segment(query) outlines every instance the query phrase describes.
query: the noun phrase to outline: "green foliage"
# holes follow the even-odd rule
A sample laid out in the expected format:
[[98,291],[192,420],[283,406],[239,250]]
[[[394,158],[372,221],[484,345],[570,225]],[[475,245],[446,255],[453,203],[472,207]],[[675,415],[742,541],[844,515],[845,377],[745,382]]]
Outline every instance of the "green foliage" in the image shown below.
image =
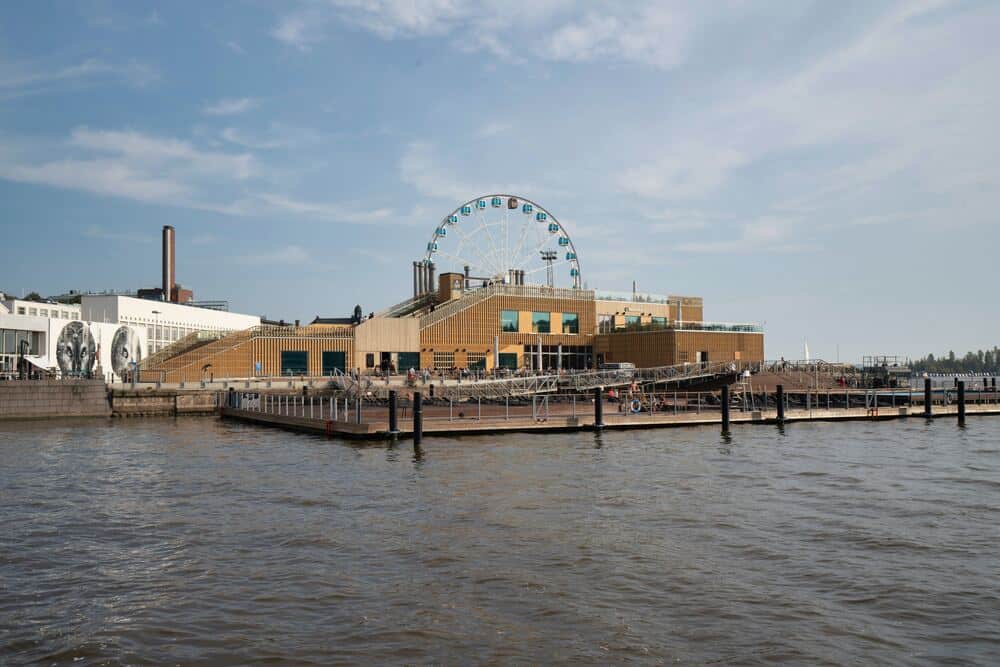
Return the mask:
[[962,357],[957,357],[953,350],[940,357],[930,354],[923,358],[916,360],[910,365],[915,372],[944,373],[980,373],[992,375],[1000,375],[1000,347],[994,347],[992,350],[969,352]]

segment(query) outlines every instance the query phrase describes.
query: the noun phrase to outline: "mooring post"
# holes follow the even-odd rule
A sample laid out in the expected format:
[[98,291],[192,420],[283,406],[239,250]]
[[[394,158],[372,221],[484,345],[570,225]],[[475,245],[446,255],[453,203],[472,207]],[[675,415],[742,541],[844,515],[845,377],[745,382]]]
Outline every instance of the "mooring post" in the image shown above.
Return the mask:
[[603,390],[599,387],[594,389],[594,429],[600,429],[604,427],[603,416]]
[[394,390],[390,390],[389,393],[388,403],[389,417],[389,430],[390,434],[398,434],[397,411],[397,392]]
[[722,434],[729,434],[730,430],[730,402],[729,387],[728,385],[724,385],[721,390],[722,427]]
[[360,394],[356,397],[355,406],[355,421],[358,425],[362,423],[362,416],[361,412],[362,404],[362,400]]
[[782,384],[778,384],[776,387],[777,419],[778,423],[784,423],[785,417],[784,388]]
[[422,440],[422,399],[421,392],[415,391],[413,395],[412,417],[413,421],[413,443],[415,448],[419,447]]
[[966,410],[965,399],[965,381],[959,381],[957,387],[958,385],[958,423],[961,427],[965,425]]
[[924,378],[924,414],[927,418],[932,416],[932,382],[930,378]]

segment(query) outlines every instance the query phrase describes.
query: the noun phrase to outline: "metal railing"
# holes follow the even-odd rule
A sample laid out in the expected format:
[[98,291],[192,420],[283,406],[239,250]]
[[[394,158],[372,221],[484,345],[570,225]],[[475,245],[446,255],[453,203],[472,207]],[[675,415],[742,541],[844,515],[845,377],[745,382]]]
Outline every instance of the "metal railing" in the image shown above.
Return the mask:
[[427,307],[436,301],[437,297],[436,292],[432,292],[416,297],[412,297],[382,310],[376,312],[376,317],[398,317],[412,314],[419,310]]
[[[713,363],[703,362],[650,368],[634,369],[612,369],[592,371],[565,371],[561,373],[517,376],[506,378],[464,382],[459,384],[445,384],[433,385],[435,396],[456,399],[482,398],[495,399],[557,392],[561,391],[583,392],[599,387],[621,387],[633,385],[652,385],[698,379],[735,375],[739,368],[732,362]],[[378,385],[371,388],[375,396],[384,397],[391,388],[385,385]]]
[[599,327],[599,333],[606,334],[613,334],[667,330],[699,331],[747,333],[764,333],[762,325],[755,323],[737,323],[707,322],[703,321],[695,322],[669,321],[671,322],[655,322],[626,325],[619,327],[607,326],[611,323],[602,323]]

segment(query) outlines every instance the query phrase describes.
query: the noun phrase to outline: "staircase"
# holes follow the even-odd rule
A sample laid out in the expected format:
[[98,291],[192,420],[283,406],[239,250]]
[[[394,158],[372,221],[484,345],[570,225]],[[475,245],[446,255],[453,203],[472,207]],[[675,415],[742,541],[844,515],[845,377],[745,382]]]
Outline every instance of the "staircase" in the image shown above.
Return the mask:
[[140,381],[152,381],[177,382],[189,380],[195,377],[200,378],[202,368],[215,356],[233,349],[249,341],[252,337],[252,329],[232,333],[189,349],[164,361],[157,368],[144,369],[140,375]]
[[225,335],[221,332],[203,331],[195,331],[181,338],[139,362],[139,370],[144,371],[156,370],[167,360],[218,339]]

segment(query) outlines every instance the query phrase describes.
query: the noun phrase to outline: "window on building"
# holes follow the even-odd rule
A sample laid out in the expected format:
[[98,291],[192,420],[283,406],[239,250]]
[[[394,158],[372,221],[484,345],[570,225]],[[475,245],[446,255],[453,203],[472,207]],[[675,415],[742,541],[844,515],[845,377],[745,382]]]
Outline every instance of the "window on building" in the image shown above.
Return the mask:
[[653,327],[666,328],[667,324],[667,317],[654,316],[651,320]]
[[579,318],[577,313],[567,313],[565,311],[562,315],[562,334],[579,334]]
[[518,366],[518,357],[517,353],[499,353],[499,367],[502,368],[512,370],[517,370]]
[[374,353],[366,353],[365,358],[365,364],[366,368],[374,368],[375,364],[375,357]]
[[61,311],[61,318],[63,319],[67,319],[69,318],[69,314],[68,311]]
[[281,374],[289,376],[294,375],[308,375],[308,351],[281,351]]
[[453,368],[455,365],[455,357],[453,352],[433,352],[433,358],[434,368],[437,370],[445,370]]
[[625,318],[625,323],[627,328],[636,328],[640,327],[641,319],[639,315],[627,315]]
[[335,371],[346,372],[346,353],[342,351],[322,351],[322,374],[326,376],[335,374]]
[[518,332],[519,324],[519,315],[518,311],[512,310],[503,310],[501,313],[501,332]]
[[481,370],[485,370],[486,364],[486,352],[469,352],[467,356],[467,364],[469,369]]
[[25,307],[17,307],[17,314],[20,315],[25,315],[26,311]]
[[37,316],[37,308],[29,308],[29,315],[33,316]]
[[534,333],[550,333],[551,329],[551,324],[550,320],[551,314],[548,312],[533,311],[532,316],[532,329]]
[[47,317],[48,317],[49,313],[48,309],[40,309],[39,312],[40,316]]

